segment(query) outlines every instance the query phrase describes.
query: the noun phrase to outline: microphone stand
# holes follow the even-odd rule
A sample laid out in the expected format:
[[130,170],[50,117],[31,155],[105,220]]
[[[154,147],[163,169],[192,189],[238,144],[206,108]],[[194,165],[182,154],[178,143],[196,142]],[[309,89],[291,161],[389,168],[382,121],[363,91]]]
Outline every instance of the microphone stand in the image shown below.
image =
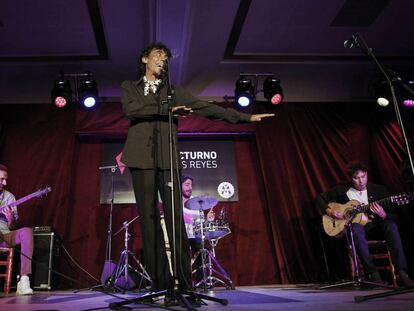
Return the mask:
[[329,285],[317,288],[322,290],[327,289],[348,286],[352,286],[356,288],[359,288],[363,286],[369,287],[373,288],[378,287],[390,288],[390,286],[384,284],[367,281],[363,280],[361,276],[360,264],[358,258],[357,252],[355,244],[353,225],[353,221],[357,214],[357,212],[353,212],[347,222],[345,226],[345,230],[348,245],[348,249],[350,254],[351,260],[351,265],[354,271],[353,280]]
[[110,170],[111,174],[111,179],[110,202],[110,208],[108,225],[106,247],[105,261],[106,265],[104,263],[104,269],[106,269],[106,274],[107,278],[104,282],[104,284],[96,285],[89,288],[78,290],[74,293],[84,290],[99,290],[101,287],[103,292],[124,292],[124,290],[117,286],[114,281],[114,274],[115,270],[111,272],[111,265],[112,243],[112,238],[113,216],[114,194],[114,174],[119,167],[118,165],[113,165],[111,166],[102,166],[97,169],[102,170]]
[[[353,37],[353,41],[358,48],[365,54],[372,59],[378,68],[385,78],[390,88],[391,93],[392,101],[399,126],[400,126],[404,142],[406,147],[412,175],[414,176],[414,164],[410,146],[406,133],[405,127],[402,119],[395,92],[395,88],[393,82],[396,81],[400,83],[409,93],[414,94],[414,90],[404,83],[400,77],[393,71],[384,68],[373,53],[373,49],[369,48],[362,36],[357,32]],[[345,44],[345,47],[352,47],[352,44]],[[391,79],[387,71],[393,75]]]
[[[374,54],[372,48],[369,48],[365,41],[361,35],[357,33],[353,38],[355,44],[361,51],[372,59],[387,81],[388,85],[389,85],[392,97],[392,100],[398,123],[401,129],[406,148],[412,174],[414,175],[414,167],[409,142],[406,134],[405,127],[403,122],[395,93],[395,90],[393,82],[397,81],[408,91],[412,94],[414,94],[414,91],[407,85],[403,82],[401,78],[397,76],[395,72],[385,69],[377,59]],[[361,296],[355,296],[354,299],[355,302],[361,302],[372,299],[379,298],[407,293],[414,292],[414,288],[398,288],[387,292],[376,294]],[[387,71],[393,75],[392,80],[387,72]]]
[[[109,304],[110,309],[132,303],[144,303],[149,301],[152,302],[154,298],[169,294],[171,298],[171,305],[177,305],[180,301],[188,311],[197,311],[195,305],[199,304],[204,303],[201,299],[204,299],[214,301],[224,305],[228,305],[228,300],[210,296],[192,291],[193,290],[184,290],[180,288],[180,284],[178,279],[177,262],[176,232],[175,221],[175,203],[176,193],[174,173],[174,151],[178,149],[174,142],[173,119],[173,109],[175,102],[174,93],[174,89],[170,82],[169,61],[167,59],[162,71],[163,75],[163,81],[167,89],[167,99],[161,103],[168,105],[168,119],[169,165],[170,179],[167,185],[170,189],[171,205],[165,208],[171,208],[171,226],[172,238],[169,243],[171,248],[172,256],[172,289],[147,294],[138,298],[125,300],[123,301]],[[179,234],[182,234],[182,229],[180,226],[179,230]],[[177,181],[178,179],[178,162],[177,164]],[[194,306],[189,300],[189,299],[195,303]],[[189,268],[191,274],[191,265]],[[181,254],[180,259],[182,258],[183,254]]]

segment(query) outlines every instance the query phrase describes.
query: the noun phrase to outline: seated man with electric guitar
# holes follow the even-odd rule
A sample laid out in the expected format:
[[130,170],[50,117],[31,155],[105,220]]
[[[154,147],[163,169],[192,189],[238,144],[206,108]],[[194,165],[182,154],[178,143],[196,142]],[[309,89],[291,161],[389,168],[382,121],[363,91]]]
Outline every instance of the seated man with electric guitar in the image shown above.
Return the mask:
[[4,189],[7,183],[8,173],[7,167],[1,164],[0,165],[0,247],[13,247],[17,245],[21,245],[21,258],[20,279],[17,285],[16,295],[29,295],[33,294],[33,290],[30,287],[30,281],[28,275],[32,274],[32,264],[31,260],[33,252],[33,234],[31,228],[24,228],[13,230],[14,227],[18,218],[17,209],[15,203],[16,201],[14,195]]
[[397,272],[397,281],[400,286],[409,287],[414,287],[414,283],[409,277],[407,273],[408,268],[397,225],[394,220],[392,213],[384,211],[384,207],[409,203],[408,199],[402,195],[393,196],[389,197],[387,189],[383,186],[371,183],[368,183],[368,174],[367,167],[359,162],[350,167],[349,172],[350,183],[346,184],[340,184],[329,191],[318,195],[316,201],[323,214],[323,222],[324,228],[327,234],[333,236],[340,236],[348,222],[352,221],[352,225],[356,251],[365,271],[369,276],[370,281],[375,282],[380,282],[382,281],[379,273],[369,256],[369,251],[367,242],[367,238],[375,236],[379,233],[385,238],[391,254],[392,260]]

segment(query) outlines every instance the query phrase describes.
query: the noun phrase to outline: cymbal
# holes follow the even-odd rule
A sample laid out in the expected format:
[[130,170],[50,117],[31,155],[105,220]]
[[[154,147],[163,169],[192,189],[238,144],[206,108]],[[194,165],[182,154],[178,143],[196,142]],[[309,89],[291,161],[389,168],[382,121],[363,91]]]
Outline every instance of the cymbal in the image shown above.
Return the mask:
[[193,210],[201,210],[199,209],[205,210],[209,209],[213,207],[218,203],[217,199],[211,196],[205,195],[200,196],[194,197],[188,200],[184,205],[187,208]]

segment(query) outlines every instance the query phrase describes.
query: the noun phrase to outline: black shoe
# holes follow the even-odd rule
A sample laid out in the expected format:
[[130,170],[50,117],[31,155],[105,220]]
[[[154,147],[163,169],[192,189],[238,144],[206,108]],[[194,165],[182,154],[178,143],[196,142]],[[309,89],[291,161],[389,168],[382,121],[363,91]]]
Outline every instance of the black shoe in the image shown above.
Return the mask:
[[380,275],[378,271],[375,272],[369,275],[369,280],[370,282],[382,284],[383,282]]
[[164,300],[164,306],[166,307],[179,306],[180,304],[177,297],[169,291],[169,292],[166,293]]
[[397,276],[397,282],[399,286],[410,288],[414,288],[414,281],[410,279],[407,273],[403,270],[399,270]]
[[198,308],[202,306],[202,304],[206,305],[199,297],[194,295],[195,296],[190,296],[186,297],[187,300],[193,307]]

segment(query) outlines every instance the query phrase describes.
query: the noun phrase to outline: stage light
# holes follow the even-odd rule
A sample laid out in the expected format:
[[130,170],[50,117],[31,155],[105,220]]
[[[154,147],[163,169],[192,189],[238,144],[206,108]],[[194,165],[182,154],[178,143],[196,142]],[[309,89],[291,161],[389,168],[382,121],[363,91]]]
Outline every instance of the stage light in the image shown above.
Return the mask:
[[263,84],[263,90],[264,96],[268,101],[270,103],[273,105],[278,105],[283,99],[283,91],[280,85],[280,79],[276,78],[272,76],[268,76],[265,80]]
[[59,108],[63,108],[66,107],[71,104],[72,100],[72,90],[69,81],[65,79],[63,74],[61,74],[59,78],[55,80],[51,95],[52,104]]
[[414,80],[411,80],[407,82],[407,87],[409,88],[404,88],[402,94],[403,92],[403,105],[407,107],[414,107],[414,94],[412,94],[412,90],[414,90]]
[[376,99],[377,104],[380,106],[385,107],[389,105],[391,98],[391,94],[388,82],[380,79],[375,82],[373,87],[374,89],[374,95]]
[[91,73],[87,73],[85,77],[80,80],[80,83],[78,93],[79,97],[79,101],[82,106],[87,108],[91,108],[95,106],[98,100],[98,92],[96,82],[93,78]]
[[414,99],[407,99],[403,100],[403,102],[404,106],[409,107],[414,107]]
[[246,107],[248,106],[254,101],[255,97],[255,93],[253,85],[251,80],[245,77],[241,76],[236,82],[235,93],[235,102],[236,102],[242,107]]

